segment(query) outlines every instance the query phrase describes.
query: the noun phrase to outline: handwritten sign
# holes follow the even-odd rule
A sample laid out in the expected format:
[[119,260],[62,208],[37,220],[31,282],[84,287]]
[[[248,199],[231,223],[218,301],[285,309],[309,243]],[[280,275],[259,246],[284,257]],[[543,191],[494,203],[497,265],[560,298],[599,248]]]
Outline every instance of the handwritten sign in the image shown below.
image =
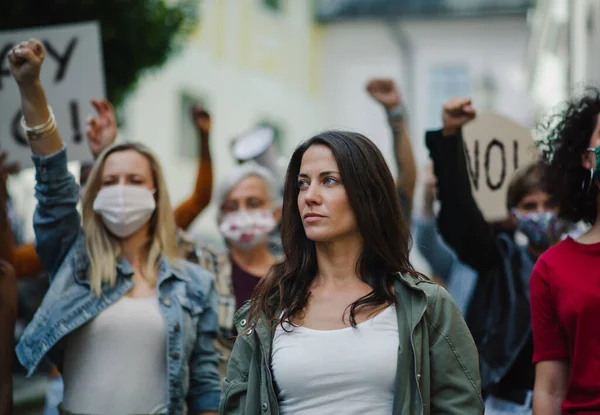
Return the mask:
[[87,22],[74,24],[7,31],[0,32],[0,109],[0,149],[8,151],[10,160],[18,160],[24,168],[33,166],[25,135],[20,125],[21,116],[20,97],[17,85],[11,75],[7,53],[18,43],[35,37],[43,43],[47,51],[41,72],[41,79],[49,104],[55,113],[58,129],[67,147],[70,160],[91,160],[92,156],[85,140],[85,121],[87,114],[92,113],[90,98],[106,97],[104,82],[99,26],[97,22]]
[[506,195],[513,173],[518,169],[536,161],[539,156],[533,137],[528,129],[505,117],[497,114],[488,112],[480,114],[471,122],[463,127],[463,136],[469,173],[474,197],[485,218],[490,221],[506,219],[508,213],[506,206]]

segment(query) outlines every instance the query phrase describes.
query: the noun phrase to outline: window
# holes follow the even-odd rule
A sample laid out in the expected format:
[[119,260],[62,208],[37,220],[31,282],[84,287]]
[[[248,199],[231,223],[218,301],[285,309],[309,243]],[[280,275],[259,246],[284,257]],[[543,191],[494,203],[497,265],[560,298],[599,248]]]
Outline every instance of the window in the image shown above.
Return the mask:
[[429,72],[429,95],[428,110],[427,129],[438,129],[442,127],[441,110],[444,103],[447,99],[456,96],[470,96],[470,84],[468,68],[464,66],[456,65],[440,65],[431,68]]

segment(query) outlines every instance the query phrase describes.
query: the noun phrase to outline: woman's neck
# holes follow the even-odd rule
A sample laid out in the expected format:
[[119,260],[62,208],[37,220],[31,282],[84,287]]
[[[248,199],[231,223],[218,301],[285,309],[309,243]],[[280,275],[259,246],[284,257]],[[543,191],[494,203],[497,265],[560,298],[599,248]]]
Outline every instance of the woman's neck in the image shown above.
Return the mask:
[[260,244],[249,249],[240,249],[233,246],[231,248],[231,255],[233,260],[239,265],[243,267],[250,267],[262,265],[271,265],[275,262],[275,258],[270,252],[266,243]]
[[577,239],[580,243],[590,244],[600,242],[600,192],[598,192],[597,201],[597,209],[596,220],[594,224],[582,235]]
[[142,268],[142,262],[144,257],[144,253],[149,237],[149,231],[148,224],[127,238],[120,239],[119,243],[122,255],[130,264],[134,269],[138,269]]
[[316,242],[316,251],[318,271],[314,283],[321,285],[339,286],[360,280],[356,269],[359,258],[363,249],[362,239],[355,236],[329,242]]

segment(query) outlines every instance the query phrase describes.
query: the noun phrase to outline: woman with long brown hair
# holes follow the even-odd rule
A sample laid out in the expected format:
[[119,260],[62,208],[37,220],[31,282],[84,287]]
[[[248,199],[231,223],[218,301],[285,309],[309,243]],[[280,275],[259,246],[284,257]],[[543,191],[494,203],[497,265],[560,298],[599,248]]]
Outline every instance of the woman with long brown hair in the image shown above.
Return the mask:
[[381,153],[372,142],[360,134],[332,131],[317,135],[299,146],[291,158],[284,189],[282,239],[285,256],[257,286],[250,301],[237,312],[235,320],[239,336],[234,346],[223,388],[220,413],[225,414],[410,414],[483,414],[476,347],[458,309],[445,290],[415,271],[409,261],[410,235],[401,213],[400,202],[392,176]]

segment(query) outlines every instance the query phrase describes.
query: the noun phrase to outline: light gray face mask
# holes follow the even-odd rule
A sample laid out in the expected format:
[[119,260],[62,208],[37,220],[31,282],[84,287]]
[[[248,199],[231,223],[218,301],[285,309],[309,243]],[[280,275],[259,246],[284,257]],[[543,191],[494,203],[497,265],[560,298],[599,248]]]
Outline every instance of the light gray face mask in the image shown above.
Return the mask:
[[94,202],[93,207],[94,211],[100,215],[105,226],[112,234],[119,238],[125,238],[130,236],[137,231],[148,222],[156,208],[156,204],[153,191],[141,186],[123,185],[112,185],[104,188],[99,191]]
[[242,210],[224,215],[219,225],[219,230],[226,240],[236,247],[242,250],[246,250],[267,242],[269,234],[277,225],[271,209],[257,209],[255,210]]

